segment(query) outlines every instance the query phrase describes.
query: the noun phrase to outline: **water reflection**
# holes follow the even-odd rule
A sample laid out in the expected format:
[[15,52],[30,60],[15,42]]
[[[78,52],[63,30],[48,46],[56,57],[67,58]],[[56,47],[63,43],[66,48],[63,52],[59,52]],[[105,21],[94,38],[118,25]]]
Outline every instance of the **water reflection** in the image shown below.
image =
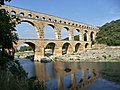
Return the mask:
[[[46,87],[50,89],[51,90],[57,89],[62,90],[63,88],[67,88],[76,87],[77,84],[83,82],[81,81],[86,80],[90,79],[91,75],[92,77],[93,71],[93,70],[95,67],[88,64],[87,66],[85,63],[73,63],[69,62],[65,63],[59,62],[55,62],[45,63],[35,62],[36,75],[37,79],[42,80],[46,82]],[[70,71],[66,71],[67,68]]]
[[[24,61],[20,61],[23,66],[28,73],[29,77],[32,75],[34,75],[34,71],[35,73],[36,79],[41,80],[47,83],[46,84],[47,89],[45,90],[62,90],[66,88],[72,88],[76,87],[76,89],[79,88],[84,87],[86,83],[87,84],[91,83],[92,79],[92,77],[96,76],[98,72],[100,74],[101,72],[101,77],[105,79],[107,79],[115,82],[120,83],[120,63],[75,63],[67,62],[69,63],[55,62],[46,63],[34,62],[28,61],[22,60]],[[100,81],[100,80],[105,81],[101,79],[99,80],[98,81],[99,83],[96,82],[96,83],[97,84],[91,86],[95,88],[96,87],[95,85],[97,85],[98,88],[99,84],[101,85],[102,83],[102,85],[104,84],[104,86],[102,89],[109,90],[109,88],[105,88],[105,87],[109,87],[110,84],[108,82],[110,81],[106,81],[109,84],[105,84],[103,82]],[[111,84],[113,89],[115,90],[116,88],[115,84]],[[70,71],[66,72],[66,68],[70,69]],[[77,87],[78,84],[82,84],[81,86]],[[118,90],[120,89],[120,86],[117,86]],[[84,90],[90,90],[92,89],[88,88]],[[89,82],[84,82],[87,80],[89,80]],[[34,70],[35,67],[35,72]]]

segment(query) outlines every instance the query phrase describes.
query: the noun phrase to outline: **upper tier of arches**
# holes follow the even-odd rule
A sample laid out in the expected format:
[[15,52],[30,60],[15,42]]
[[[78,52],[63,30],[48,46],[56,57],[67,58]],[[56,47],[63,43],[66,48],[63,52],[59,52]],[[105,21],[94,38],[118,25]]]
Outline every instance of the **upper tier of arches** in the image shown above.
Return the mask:
[[94,27],[90,25],[78,22],[71,20],[70,20],[63,18],[58,17],[50,15],[37,12],[23,9],[24,8],[19,8],[11,6],[5,5],[4,4],[1,8],[5,9],[7,11],[12,15],[16,15],[20,17],[22,17],[38,20],[45,21],[55,23],[63,24],[69,26],[80,28],[87,29],[95,30],[99,28]]

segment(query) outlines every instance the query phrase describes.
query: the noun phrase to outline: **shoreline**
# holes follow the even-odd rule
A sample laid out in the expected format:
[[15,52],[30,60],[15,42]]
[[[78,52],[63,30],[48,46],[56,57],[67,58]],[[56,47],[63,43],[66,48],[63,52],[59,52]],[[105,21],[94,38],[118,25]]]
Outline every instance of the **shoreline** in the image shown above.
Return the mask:
[[52,56],[52,61],[56,61],[67,62],[120,62],[120,48],[106,48],[104,49],[92,49],[84,51],[79,52],[77,53],[67,54],[59,56]]

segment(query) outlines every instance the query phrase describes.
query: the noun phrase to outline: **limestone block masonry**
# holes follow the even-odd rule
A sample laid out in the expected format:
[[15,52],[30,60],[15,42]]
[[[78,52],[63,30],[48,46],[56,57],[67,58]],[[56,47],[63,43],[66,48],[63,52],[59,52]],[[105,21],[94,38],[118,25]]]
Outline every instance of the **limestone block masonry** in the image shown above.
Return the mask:
[[[14,46],[15,48],[22,43],[26,43],[33,47],[35,54],[35,60],[36,60],[41,57],[45,55],[45,51],[44,51],[47,45],[52,45],[54,52],[53,50],[53,54],[58,55],[62,55],[62,50],[63,48],[66,49],[66,52],[69,53],[77,52],[83,50],[89,49],[91,48],[92,40],[94,40],[96,36],[96,34],[99,30],[99,28],[86,24],[67,19],[54,16],[37,12],[16,7],[7,5],[2,5],[0,8],[2,10],[8,12],[11,16],[16,15],[20,20],[19,22],[27,22],[33,25],[36,29],[37,35],[37,39],[22,39],[18,40],[18,41],[17,45]],[[53,27],[55,34],[55,39],[53,40],[45,40],[44,37],[44,27],[47,25],[49,25]],[[64,28],[66,28],[69,34],[69,40],[62,40],[61,37],[61,30]],[[74,40],[74,30],[77,30],[79,33],[79,40],[77,41]],[[17,25],[19,23],[17,22],[16,22]]]

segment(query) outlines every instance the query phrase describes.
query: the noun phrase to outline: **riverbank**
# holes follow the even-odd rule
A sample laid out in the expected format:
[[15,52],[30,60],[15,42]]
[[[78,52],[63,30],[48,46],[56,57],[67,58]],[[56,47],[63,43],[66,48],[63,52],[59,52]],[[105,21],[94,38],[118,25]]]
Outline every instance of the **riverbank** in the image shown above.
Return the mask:
[[107,47],[109,48],[99,49],[92,49],[84,51],[78,52],[79,53],[68,54],[60,56],[59,55],[56,59],[57,62],[59,60],[65,62],[120,62],[120,49],[119,48]]

